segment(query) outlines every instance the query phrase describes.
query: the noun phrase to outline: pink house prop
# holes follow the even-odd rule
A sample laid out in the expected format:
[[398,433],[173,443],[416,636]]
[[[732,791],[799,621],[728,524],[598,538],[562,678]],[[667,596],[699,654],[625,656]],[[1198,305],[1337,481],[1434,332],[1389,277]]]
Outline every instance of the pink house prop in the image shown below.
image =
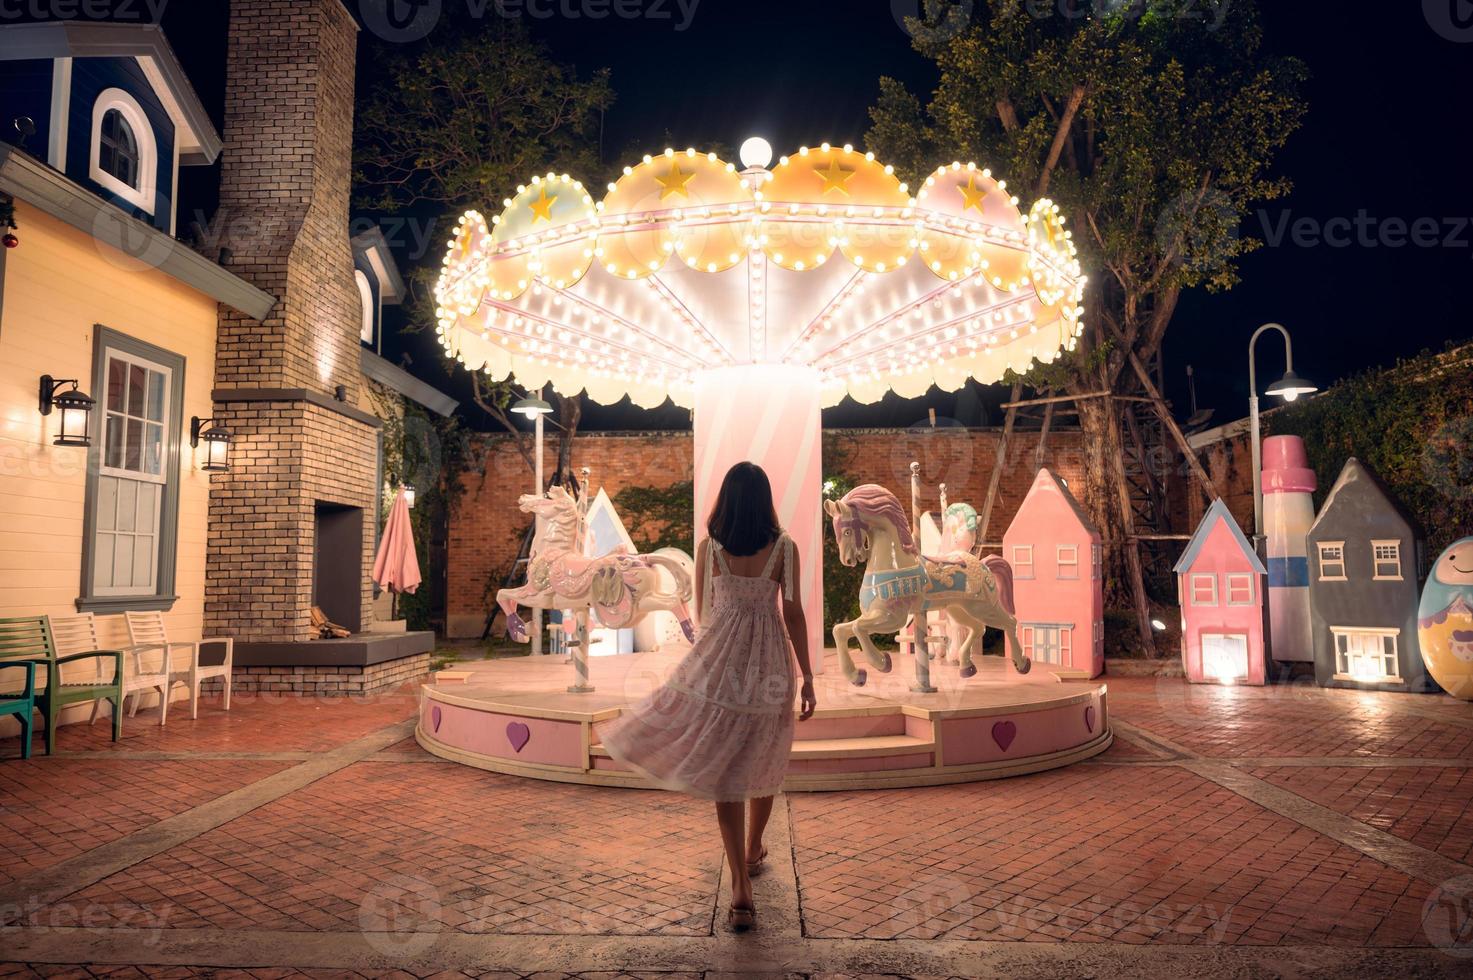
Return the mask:
[[1039,473],[1003,538],[1003,554],[1013,568],[1015,601],[1019,635],[1025,654],[1062,677],[1093,678],[1103,673],[1103,609],[1099,535],[1063,482],[1045,467]]
[[1187,680],[1198,683],[1236,683],[1260,686],[1265,683],[1264,604],[1265,567],[1224,503],[1220,499],[1211,504],[1176,567],[1182,618],[1182,651]]

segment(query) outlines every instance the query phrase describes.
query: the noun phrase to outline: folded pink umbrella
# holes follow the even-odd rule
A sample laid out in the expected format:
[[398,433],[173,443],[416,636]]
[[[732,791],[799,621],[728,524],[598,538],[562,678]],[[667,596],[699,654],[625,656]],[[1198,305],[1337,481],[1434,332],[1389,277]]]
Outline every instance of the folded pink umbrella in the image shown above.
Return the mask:
[[392,506],[380,543],[373,570],[373,582],[395,593],[413,594],[422,581],[413,537],[408,503],[404,492],[401,488]]

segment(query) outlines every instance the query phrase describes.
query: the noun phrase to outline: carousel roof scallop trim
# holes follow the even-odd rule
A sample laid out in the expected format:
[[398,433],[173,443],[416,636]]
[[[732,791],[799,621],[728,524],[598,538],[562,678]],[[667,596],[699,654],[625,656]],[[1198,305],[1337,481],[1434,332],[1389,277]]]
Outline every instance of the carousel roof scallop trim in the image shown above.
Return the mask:
[[[463,215],[448,246],[436,290],[439,340],[449,356],[498,380],[514,373],[519,382],[612,402],[628,394],[636,404],[655,406],[669,397],[687,406],[702,370],[740,363],[787,363],[814,367],[828,405],[847,396],[872,402],[889,390],[912,397],[934,384],[951,391],[970,378],[986,383],[1073,348],[1082,329],[1084,276],[1059,206],[1043,198],[1024,212],[1003,181],[973,163],[939,166],[914,193],[872,154],[824,143],[781,158],[774,168],[741,170],[712,153],[668,149],[627,167],[599,201],[568,174],[547,173],[522,184],[489,223],[475,210]],[[847,262],[851,271],[829,271],[833,262]]]

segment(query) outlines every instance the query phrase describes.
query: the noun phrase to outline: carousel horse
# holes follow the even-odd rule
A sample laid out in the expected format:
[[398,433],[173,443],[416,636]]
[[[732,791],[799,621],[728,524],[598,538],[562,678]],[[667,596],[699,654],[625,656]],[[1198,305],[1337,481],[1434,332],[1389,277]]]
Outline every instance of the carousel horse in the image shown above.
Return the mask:
[[[533,541],[525,586],[498,591],[497,602],[507,616],[507,637],[523,644],[531,638],[527,626],[517,612],[519,605],[558,609],[594,611],[601,626],[614,629],[627,628],[651,612],[666,611],[676,614],[686,638],[693,641],[694,633],[688,607],[693,591],[691,575],[680,558],[663,550],[649,554],[616,553],[596,558],[583,556],[576,547],[581,519],[576,501],[563,487],[553,486],[545,496],[523,495],[519,498],[520,510],[543,519]],[[675,592],[660,592],[659,568],[668,570],[676,582]]]
[[[898,632],[913,614],[923,623],[926,610],[941,609],[965,630],[960,650],[960,675],[965,678],[977,674],[971,651],[971,636],[988,625],[1004,630],[1014,667],[1021,675],[1031,669],[1031,660],[1022,654],[1013,613],[1011,566],[1000,555],[980,558],[964,552],[938,557],[921,557],[900,501],[886,488],[867,483],[854,489],[839,501],[826,500],[824,505],[832,524],[842,563],[849,567],[865,562],[859,619],[834,625],[833,636],[845,676],[857,687],[867,682],[867,671],[856,669],[849,652],[849,638],[855,638],[872,666],[884,673],[891,669],[890,656],[874,647],[871,634]],[[929,681],[929,657],[923,629],[917,637],[916,684],[912,689],[922,693],[934,690]]]

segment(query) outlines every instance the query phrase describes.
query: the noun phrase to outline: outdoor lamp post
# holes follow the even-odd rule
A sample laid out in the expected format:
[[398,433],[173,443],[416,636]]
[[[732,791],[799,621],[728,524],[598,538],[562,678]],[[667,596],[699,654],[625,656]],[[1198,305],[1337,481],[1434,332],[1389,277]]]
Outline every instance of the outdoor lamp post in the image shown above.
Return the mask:
[[[544,429],[544,418],[553,411],[552,406],[538,395],[529,395],[514,403],[510,411],[533,420],[534,426],[534,463],[535,479],[534,494],[541,495],[544,491],[543,447]],[[536,656],[542,654],[542,608],[533,606],[532,612],[533,616],[531,635],[531,655]]]
[[[58,380],[49,375],[42,375],[39,385],[39,408],[41,416],[49,416],[55,408],[60,411],[60,420],[58,432],[53,442],[56,446],[90,446],[89,426],[91,413],[95,405],[94,399],[79,390],[78,381],[73,379]],[[59,391],[65,385],[72,386],[66,391]]]
[[1293,402],[1302,394],[1313,393],[1319,389],[1316,385],[1296,375],[1293,368],[1292,342],[1288,331],[1280,324],[1268,323],[1259,327],[1253,334],[1249,343],[1250,418],[1251,430],[1250,437],[1252,457],[1254,500],[1254,527],[1255,547],[1259,544],[1264,534],[1260,421],[1258,391],[1256,381],[1256,342],[1265,331],[1276,330],[1283,335],[1286,353],[1286,371],[1283,377],[1268,386],[1265,393],[1281,398],[1286,402]]

